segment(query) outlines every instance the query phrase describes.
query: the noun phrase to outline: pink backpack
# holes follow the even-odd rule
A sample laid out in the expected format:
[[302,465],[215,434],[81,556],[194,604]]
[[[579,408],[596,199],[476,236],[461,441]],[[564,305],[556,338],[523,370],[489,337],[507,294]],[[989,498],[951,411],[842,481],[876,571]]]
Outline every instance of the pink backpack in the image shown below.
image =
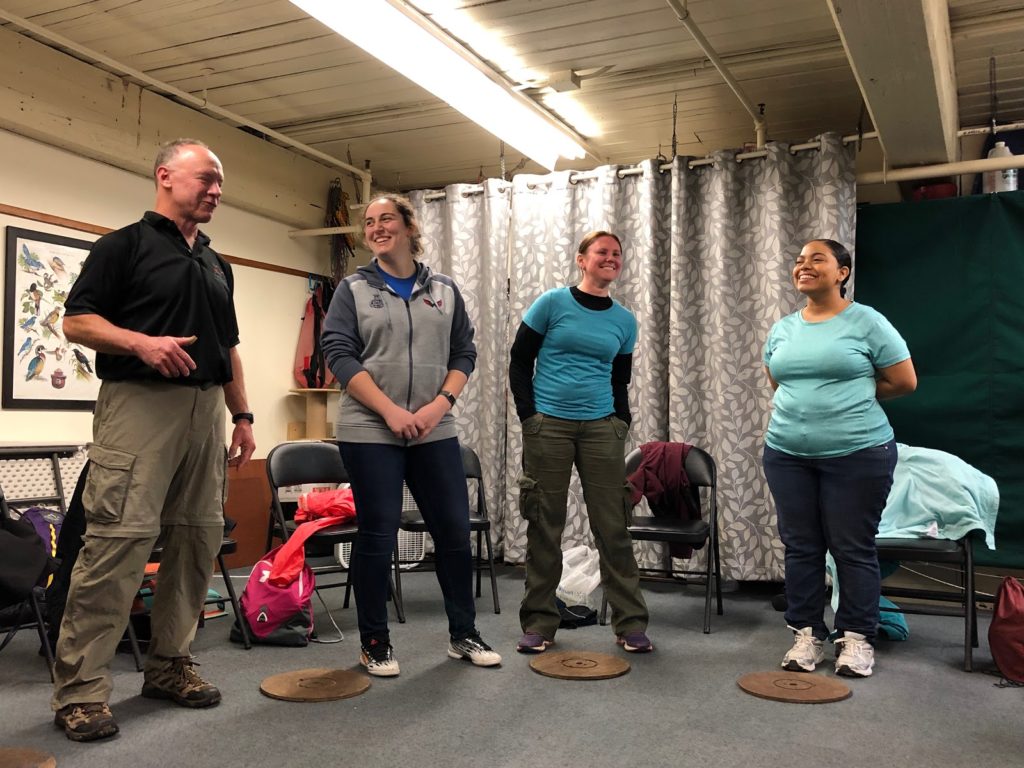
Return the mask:
[[[342,524],[342,518],[323,518],[299,525],[287,541],[269,552],[254,566],[241,595],[242,620],[246,621],[253,642],[274,645],[302,647],[307,645],[313,630],[313,616],[311,598],[315,587],[314,574],[305,561],[304,545],[309,536],[321,529]],[[231,632],[232,639],[241,640],[241,633],[236,625]]]

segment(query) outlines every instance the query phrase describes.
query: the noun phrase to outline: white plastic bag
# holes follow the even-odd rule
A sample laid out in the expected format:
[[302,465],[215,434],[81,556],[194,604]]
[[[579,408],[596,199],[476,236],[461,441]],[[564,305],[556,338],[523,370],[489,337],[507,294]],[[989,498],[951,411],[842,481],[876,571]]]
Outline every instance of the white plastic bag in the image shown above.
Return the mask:
[[567,606],[580,605],[596,608],[596,600],[593,596],[601,582],[598,552],[585,545],[581,545],[562,551],[562,576],[556,591],[556,597],[563,601]]

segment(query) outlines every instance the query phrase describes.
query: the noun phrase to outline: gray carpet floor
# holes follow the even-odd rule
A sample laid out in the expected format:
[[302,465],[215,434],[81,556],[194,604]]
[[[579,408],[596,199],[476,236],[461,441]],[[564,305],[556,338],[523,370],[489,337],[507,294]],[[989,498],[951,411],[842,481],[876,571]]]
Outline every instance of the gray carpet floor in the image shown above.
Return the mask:
[[[407,573],[404,581],[407,624],[392,623],[392,637],[403,674],[394,679],[374,679],[367,693],[348,700],[311,704],[276,701],[259,693],[260,680],[272,674],[310,667],[357,668],[358,646],[354,610],[341,610],[341,590],[325,591],[327,602],[346,635],[343,643],[295,649],[260,647],[247,651],[228,641],[230,618],[211,620],[200,630],[193,648],[203,675],[221,687],[224,701],[215,709],[194,711],[139,697],[142,679],[128,654],[115,659],[113,709],[122,730],[116,738],[92,744],[72,744],[53,725],[49,705],[50,687],[34,631],[22,631],[0,657],[0,745],[28,747],[52,753],[60,766],[275,766],[489,767],[628,766],[647,768],[698,766],[961,766],[1024,766],[1024,688],[997,688],[986,641],[988,618],[983,616],[975,674],[962,672],[962,620],[910,615],[910,641],[879,644],[875,676],[862,680],[841,679],[854,691],[850,698],[833,704],[801,705],[758,699],[741,691],[735,681],[745,673],[775,670],[790,641],[782,616],[771,608],[768,585],[745,585],[725,595],[725,616],[713,616],[711,635],[702,634],[702,588],[672,584],[644,584],[653,619],[648,631],[657,648],[651,655],[627,655],[632,670],[623,677],[601,681],[562,681],[538,675],[528,667],[532,658],[514,653],[523,571],[508,567],[499,576],[503,613],[494,615],[487,589],[478,601],[478,625],[483,637],[505,656],[500,668],[482,669],[446,657],[446,625],[433,573]],[[555,648],[618,653],[609,626],[560,631]],[[316,626],[325,636],[332,630],[321,610]],[[833,677],[830,666],[813,674]]]

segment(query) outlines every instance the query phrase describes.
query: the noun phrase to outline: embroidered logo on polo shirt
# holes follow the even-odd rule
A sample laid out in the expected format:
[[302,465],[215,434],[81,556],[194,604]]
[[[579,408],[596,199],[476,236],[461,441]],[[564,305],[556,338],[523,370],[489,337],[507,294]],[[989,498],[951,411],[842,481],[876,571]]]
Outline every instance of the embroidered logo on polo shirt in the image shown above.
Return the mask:
[[439,299],[435,301],[432,300],[428,297],[424,297],[423,300],[424,304],[431,307],[439,308],[443,307],[443,300]]
[[371,308],[378,309],[384,308],[384,302],[379,294],[375,294],[371,299],[369,305]]

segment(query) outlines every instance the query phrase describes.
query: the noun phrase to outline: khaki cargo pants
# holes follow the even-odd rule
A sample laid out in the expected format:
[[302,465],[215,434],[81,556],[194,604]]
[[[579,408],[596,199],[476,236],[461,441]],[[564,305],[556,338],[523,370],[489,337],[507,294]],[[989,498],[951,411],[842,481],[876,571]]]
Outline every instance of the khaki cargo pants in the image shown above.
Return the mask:
[[147,671],[161,666],[160,659],[187,656],[207,592],[215,558],[223,537],[223,506],[226,496],[225,407],[222,387],[201,388],[154,382],[103,382],[96,404],[88,477],[83,499],[87,523],[84,545],[73,571],[57,649],[52,707],[56,710],[70,703],[108,702],[112,688],[110,665],[128,622],[131,605],[143,578],[144,569],[158,536],[162,536],[163,550],[151,617],[152,632]]

